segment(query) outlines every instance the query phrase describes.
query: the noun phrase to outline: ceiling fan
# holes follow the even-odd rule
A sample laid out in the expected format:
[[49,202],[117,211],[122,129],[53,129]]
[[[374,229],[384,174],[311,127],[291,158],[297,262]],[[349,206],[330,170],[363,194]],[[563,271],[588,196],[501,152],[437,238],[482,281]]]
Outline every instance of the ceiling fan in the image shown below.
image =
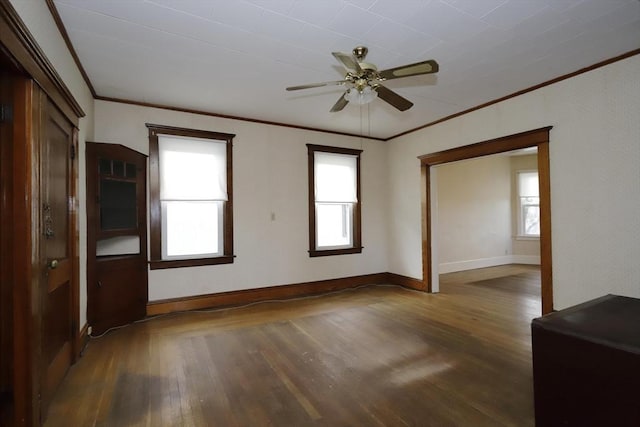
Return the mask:
[[350,102],[365,104],[372,101],[377,97],[401,111],[405,111],[412,107],[413,103],[395,92],[382,85],[381,82],[399,78],[425,74],[430,74],[438,72],[439,66],[435,60],[430,60],[379,71],[375,65],[363,61],[368,53],[368,48],[363,46],[354,47],[351,55],[340,52],[332,52],[333,56],[346,68],[347,72],[343,80],[325,82],[287,87],[286,91],[292,91],[318,87],[338,85],[347,86],[348,88],[329,111],[334,112],[340,111]]

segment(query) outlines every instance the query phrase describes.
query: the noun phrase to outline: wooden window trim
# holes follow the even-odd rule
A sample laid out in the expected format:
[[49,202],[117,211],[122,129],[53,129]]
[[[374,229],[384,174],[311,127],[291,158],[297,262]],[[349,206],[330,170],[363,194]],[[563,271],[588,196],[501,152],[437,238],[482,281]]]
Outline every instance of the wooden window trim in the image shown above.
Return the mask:
[[[209,265],[230,264],[234,262],[233,247],[233,191],[232,150],[234,134],[230,134],[211,131],[174,127],[147,123],[146,126],[149,130],[149,174],[150,214],[150,258],[149,265],[151,270]],[[158,135],[170,135],[220,140],[226,141],[226,164],[228,200],[224,203],[223,234],[223,256],[174,260],[162,260],[161,244],[162,240],[161,226],[160,182],[159,167]]]
[[[363,249],[361,237],[361,202],[360,155],[363,150],[319,145],[311,144],[307,144],[308,152],[308,198],[309,220],[309,257],[315,257],[340,255],[361,253]],[[340,154],[352,155],[356,156],[356,187],[357,201],[354,206],[353,213],[353,246],[348,248],[340,249],[332,249],[320,250],[316,249],[316,225],[315,192],[314,179],[315,175],[314,162],[314,158],[315,152],[324,152]]]

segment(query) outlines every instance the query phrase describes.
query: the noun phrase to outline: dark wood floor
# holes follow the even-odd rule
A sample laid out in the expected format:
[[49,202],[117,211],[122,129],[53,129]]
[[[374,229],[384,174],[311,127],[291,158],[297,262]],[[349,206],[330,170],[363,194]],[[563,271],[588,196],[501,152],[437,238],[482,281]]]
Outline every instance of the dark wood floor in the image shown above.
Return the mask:
[[255,305],[250,307],[215,312],[175,314],[127,327],[91,341],[82,358],[71,370],[51,404],[46,426],[451,426],[533,426],[533,400],[530,335],[530,320],[540,314],[539,271],[536,267],[508,266],[442,275],[440,294],[431,295],[395,287],[370,287],[317,298]]

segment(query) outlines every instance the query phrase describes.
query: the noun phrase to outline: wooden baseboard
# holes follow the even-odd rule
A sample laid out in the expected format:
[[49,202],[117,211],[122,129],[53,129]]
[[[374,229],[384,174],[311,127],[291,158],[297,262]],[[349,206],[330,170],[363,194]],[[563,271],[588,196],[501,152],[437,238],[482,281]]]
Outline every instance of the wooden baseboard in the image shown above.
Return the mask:
[[321,294],[365,285],[390,283],[388,272],[372,274],[286,285],[211,294],[190,297],[161,300],[150,302],[147,306],[147,315],[150,316],[174,312],[201,309],[217,308],[243,305],[255,302],[278,299],[284,299]]
[[393,273],[386,273],[387,278],[387,282],[396,285],[415,290],[424,291],[427,289],[425,283],[421,280]]
[[89,340],[89,335],[88,331],[89,327],[88,323],[85,323],[81,329],[79,334],[77,337],[77,342],[75,347],[76,353],[74,356],[74,360],[77,360],[81,355]]
[[147,304],[147,316],[159,315],[173,312],[238,306],[261,301],[284,299],[315,295],[367,285],[387,283],[415,290],[425,291],[426,287],[423,281],[413,278],[393,273],[377,273],[334,279],[277,286],[187,297],[154,301]]

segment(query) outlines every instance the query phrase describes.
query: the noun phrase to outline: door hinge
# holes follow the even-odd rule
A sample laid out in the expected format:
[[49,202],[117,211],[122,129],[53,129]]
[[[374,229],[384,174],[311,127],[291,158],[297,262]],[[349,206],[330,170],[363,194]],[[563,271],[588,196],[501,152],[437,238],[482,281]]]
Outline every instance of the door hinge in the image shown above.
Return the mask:
[[71,160],[74,160],[76,156],[76,149],[74,144],[72,144],[70,150],[70,156]]
[[11,122],[13,118],[13,114],[12,107],[11,105],[4,104],[0,104],[0,122],[3,123],[7,122]]

